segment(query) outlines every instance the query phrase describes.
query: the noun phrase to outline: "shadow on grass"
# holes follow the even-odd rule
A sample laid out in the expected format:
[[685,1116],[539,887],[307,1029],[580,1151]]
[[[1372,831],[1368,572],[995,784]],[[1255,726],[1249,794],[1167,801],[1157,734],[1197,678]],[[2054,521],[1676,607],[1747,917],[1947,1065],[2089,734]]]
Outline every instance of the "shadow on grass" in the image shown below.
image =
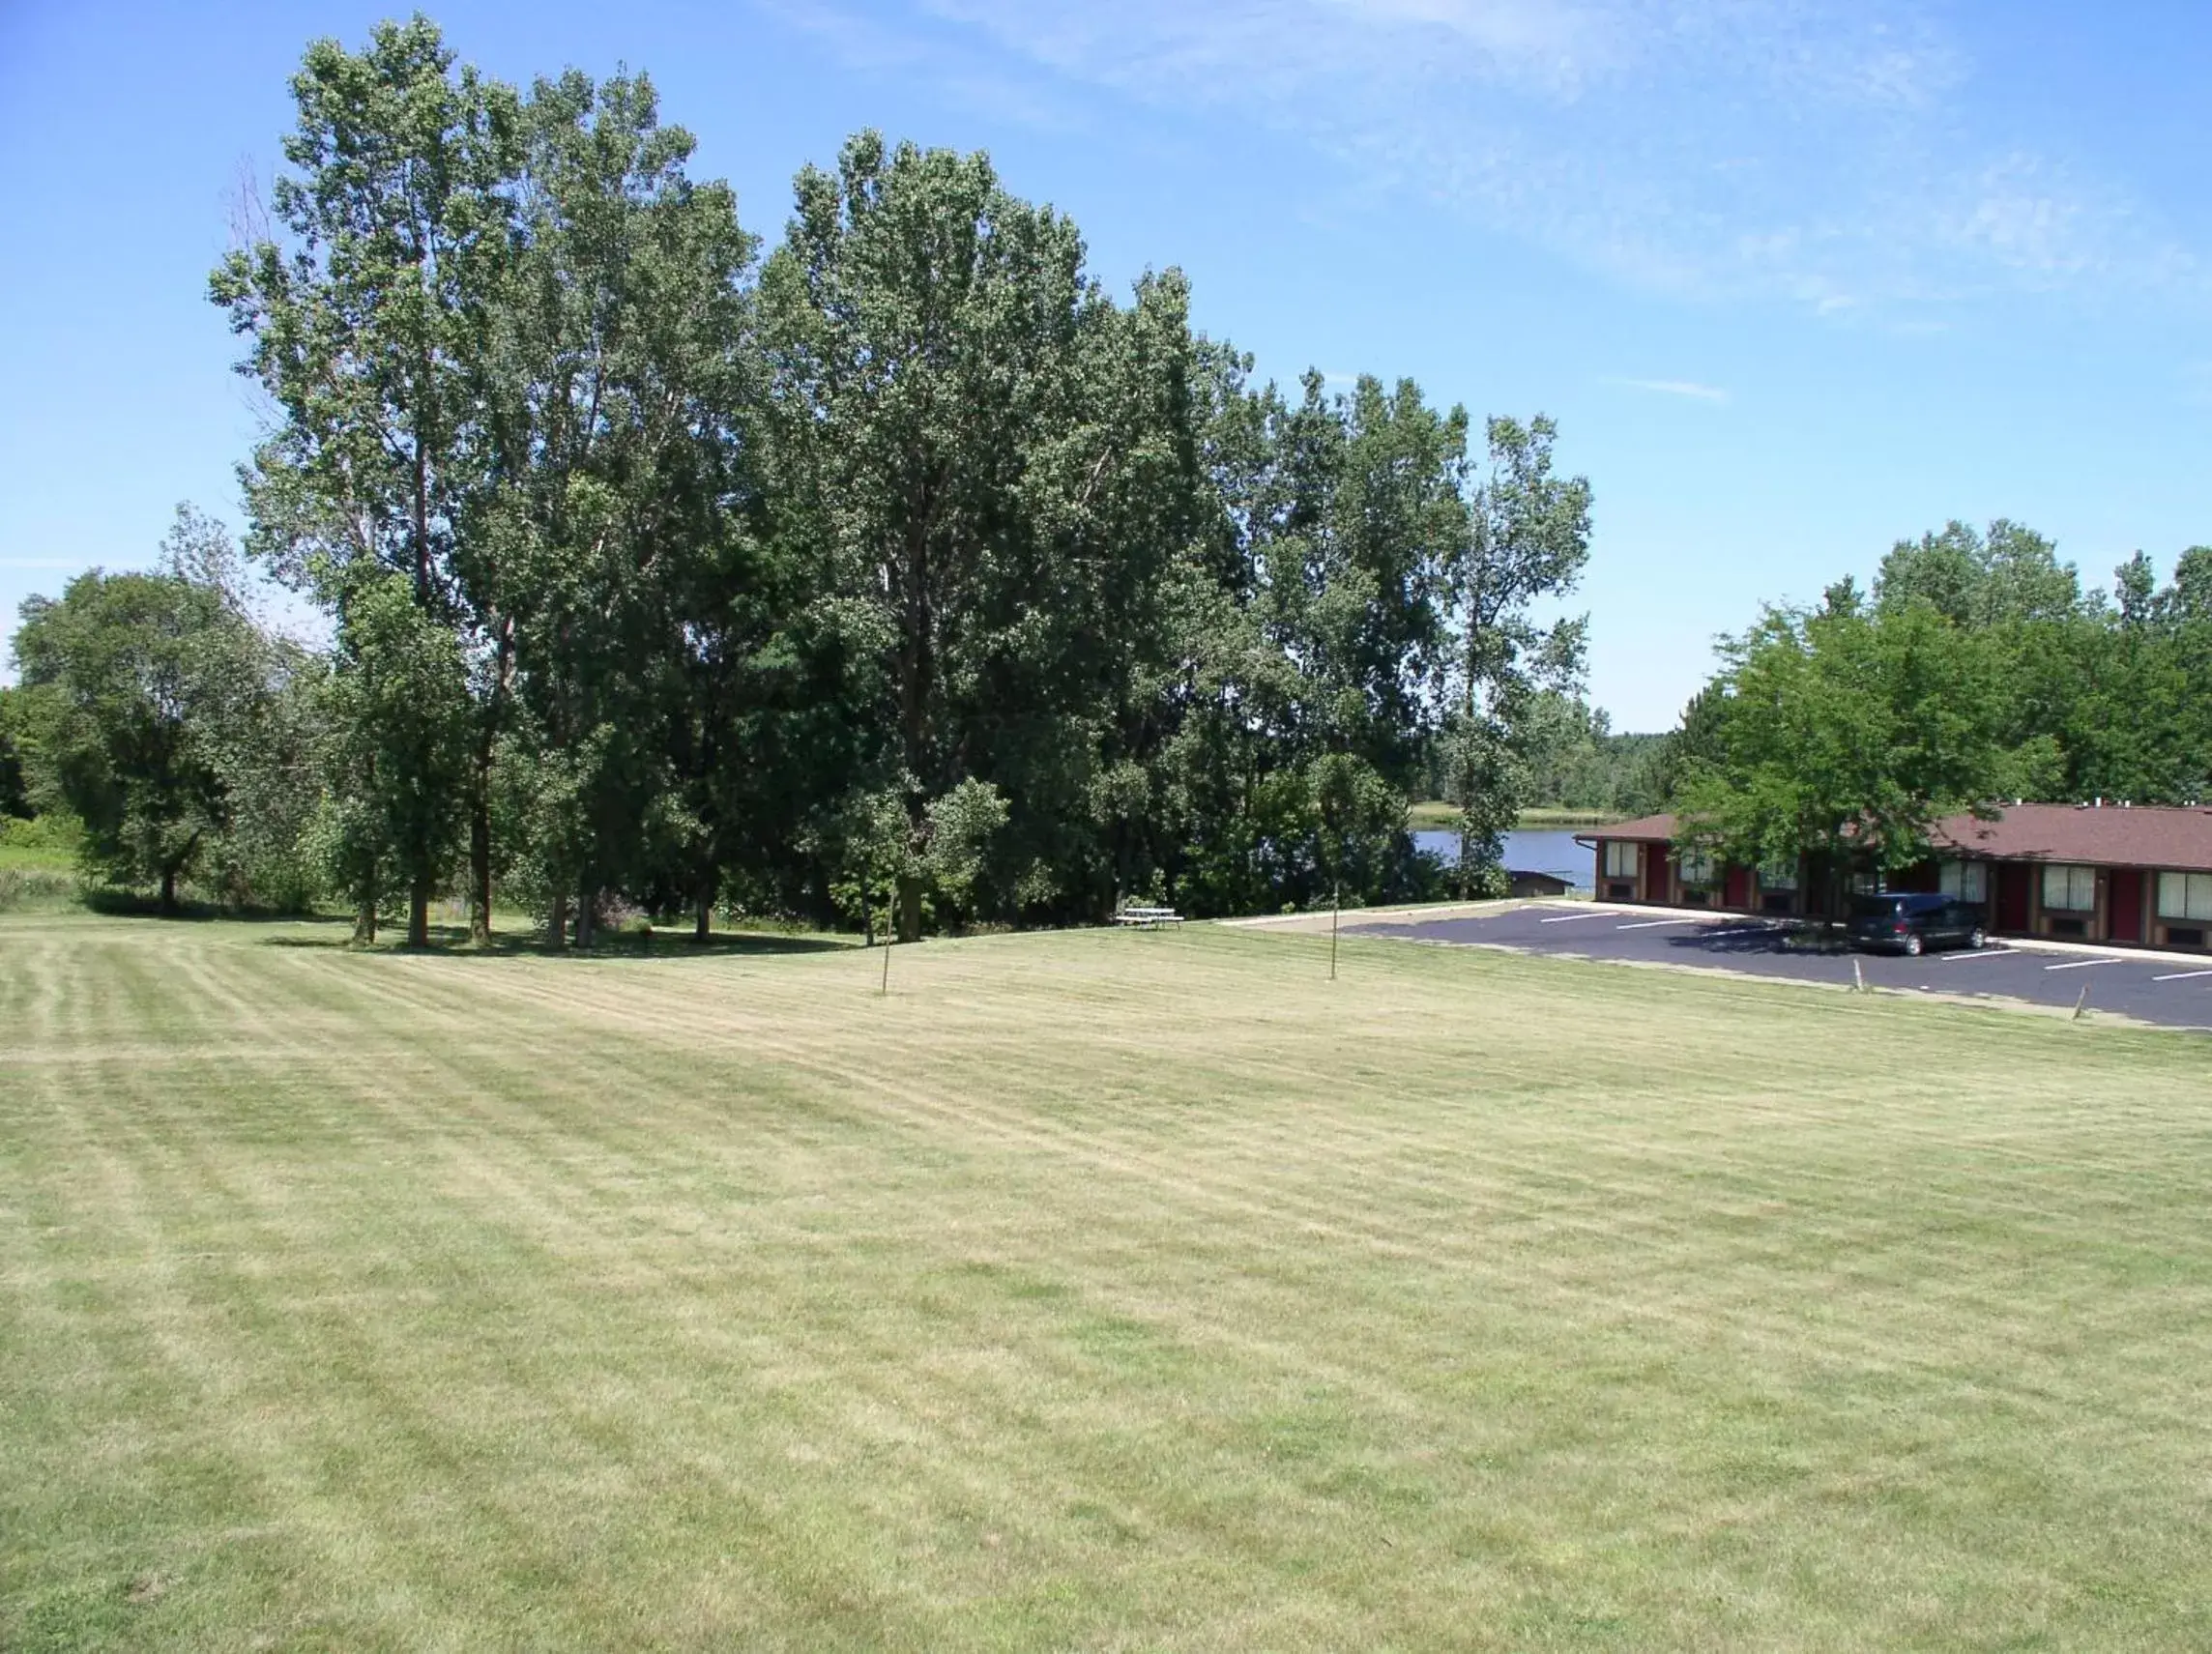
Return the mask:
[[688,932],[657,932],[650,938],[632,933],[605,937],[590,948],[548,949],[541,937],[529,933],[496,934],[489,944],[473,943],[463,926],[433,926],[427,948],[412,948],[386,932],[368,945],[354,943],[350,920],[336,918],[293,921],[313,926],[318,934],[271,936],[261,939],[264,946],[422,955],[463,960],[494,960],[524,957],[580,962],[625,960],[674,963],[706,958],[794,955],[858,949],[859,942],[830,937],[761,933],[718,933],[701,943]]
[[[353,919],[339,915],[235,908],[197,899],[181,899],[167,912],[152,894],[109,887],[83,889],[73,886],[66,897],[44,902],[0,900],[0,913],[80,910],[111,917],[137,918],[197,926],[218,921],[274,931],[255,940],[259,945],[297,949],[424,954],[455,959],[555,958],[583,962],[625,959],[672,963],[713,957],[767,957],[859,949],[859,938],[768,931],[716,933],[701,943],[687,926],[646,934],[634,931],[604,934],[590,949],[547,949],[541,935],[524,926],[495,935],[489,945],[474,943],[464,924],[433,924],[427,948],[410,949],[403,941],[404,924],[382,926],[377,941],[364,946],[353,943]],[[11,898],[16,894],[11,886],[0,893]]]
[[261,924],[309,924],[326,922],[320,916],[272,909],[243,908],[193,898],[180,898],[174,906],[164,911],[157,897],[148,893],[106,886],[92,886],[81,889],[76,899],[85,910],[104,916],[152,918],[165,921],[197,923],[220,920],[233,923]]

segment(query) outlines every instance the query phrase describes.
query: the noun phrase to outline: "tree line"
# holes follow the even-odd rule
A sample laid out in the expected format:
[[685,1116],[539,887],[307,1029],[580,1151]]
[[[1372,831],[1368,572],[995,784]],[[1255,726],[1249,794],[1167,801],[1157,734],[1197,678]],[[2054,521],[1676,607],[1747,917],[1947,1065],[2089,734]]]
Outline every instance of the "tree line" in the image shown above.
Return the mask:
[[1961,522],[1892,548],[1868,591],[1844,579],[1814,605],[1767,608],[1751,627],[1723,643],[1721,671],[1689,706],[1663,757],[1665,793],[1685,815],[1688,838],[1739,863],[1790,866],[1809,856],[1838,879],[1849,868],[1877,875],[1925,859],[1931,824],[1944,815],[2023,799],[2192,805],[2212,794],[2212,547],[2184,550],[2164,587],[2141,552],[2116,567],[2110,592],[2088,588],[2046,537],[2002,519],[1981,531]]
[[1615,731],[1607,710],[1590,706],[1584,694],[1552,688],[1530,699],[1520,744],[1526,760],[1525,803],[1529,807],[1586,813],[1594,817],[1639,816],[1665,808],[1672,734]]
[[[15,651],[22,684],[0,700],[0,760],[20,808],[75,811],[94,871],[174,897],[181,885],[264,902],[343,901],[364,938],[394,919],[421,944],[434,902],[458,894],[480,941],[501,906],[533,910],[551,942],[588,943],[610,911],[782,913],[912,939],[946,923],[1080,921],[1140,895],[1207,914],[1496,887],[1500,843],[1530,785],[1535,706],[1580,682],[1584,627],[1530,616],[1577,582],[1588,553],[1589,486],[1554,469],[1555,425],[1436,409],[1412,382],[1256,384],[1250,358],[1194,329],[1180,273],[1150,273],[1119,299],[1091,276],[1073,221],[1008,192],[986,158],[855,136],[830,169],[802,169],[783,238],[766,254],[725,184],[692,177],[690,134],[663,122],[648,76],[563,74],[517,88],[463,66],[422,17],[379,26],[362,49],[317,42],[291,83],[299,117],[259,223],[211,276],[267,422],[242,468],[244,547],[187,510],[152,574],[88,574],[25,609]],[[1405,800],[1435,777],[1463,804],[1463,859],[1450,873],[1413,850]],[[328,617],[328,647],[302,648],[254,618],[254,575],[275,578]]]

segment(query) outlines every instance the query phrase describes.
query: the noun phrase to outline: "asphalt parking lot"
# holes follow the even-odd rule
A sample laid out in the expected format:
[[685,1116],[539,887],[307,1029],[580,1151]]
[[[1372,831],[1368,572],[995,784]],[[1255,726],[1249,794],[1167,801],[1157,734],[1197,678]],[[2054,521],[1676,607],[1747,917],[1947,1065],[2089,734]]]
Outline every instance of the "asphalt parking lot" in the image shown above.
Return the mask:
[[1868,985],[1881,990],[1981,996],[2072,1008],[2087,987],[2089,1008],[2166,1027],[2212,1030],[2212,958],[2194,964],[2113,952],[2060,952],[1995,942],[1978,951],[1941,951],[1915,959],[1880,954],[1822,954],[1789,949],[1785,927],[1752,918],[1670,915],[1656,911],[1562,904],[1474,916],[1348,925],[1347,930],[1435,944],[1488,945],[1560,956],[1674,966],[1849,985],[1855,960]]

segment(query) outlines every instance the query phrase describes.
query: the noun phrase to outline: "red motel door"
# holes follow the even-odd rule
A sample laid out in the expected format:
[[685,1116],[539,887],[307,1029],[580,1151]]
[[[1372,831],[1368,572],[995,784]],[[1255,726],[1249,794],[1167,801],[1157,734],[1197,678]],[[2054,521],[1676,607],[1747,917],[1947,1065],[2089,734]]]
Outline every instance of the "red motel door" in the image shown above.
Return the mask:
[[2010,932],[2023,932],[2027,930],[2033,870],[2029,866],[2000,862],[1997,866],[1997,929]]
[[2140,869],[2117,869],[2110,875],[2110,907],[2109,939],[2117,942],[2138,943],[2142,940],[2142,916],[2144,889],[2144,875]]
[[1752,872],[1750,868],[1731,866],[1727,871],[1724,893],[1724,906],[1734,909],[1749,909],[1752,904]]

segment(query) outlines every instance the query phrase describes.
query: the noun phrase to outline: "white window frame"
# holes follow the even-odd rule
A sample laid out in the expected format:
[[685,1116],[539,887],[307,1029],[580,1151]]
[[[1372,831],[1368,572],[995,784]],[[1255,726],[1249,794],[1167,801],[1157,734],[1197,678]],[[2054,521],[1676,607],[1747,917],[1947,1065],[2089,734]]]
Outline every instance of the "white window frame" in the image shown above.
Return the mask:
[[1938,882],[1941,892],[1958,900],[1972,903],[1981,903],[1987,900],[1988,888],[1987,880],[1988,864],[1980,860],[1961,860],[1953,859],[1940,862]]
[[2161,872],[2158,876],[2157,909],[2160,920],[2191,922],[2212,921],[2212,873],[2179,872]]
[[2043,907],[2048,912],[2074,914],[2091,914],[2096,910],[2097,870],[2093,865],[2051,863],[2044,866],[2042,887]]
[[1715,883],[1716,866],[1713,856],[1707,851],[1690,849],[1681,852],[1678,858],[1679,877],[1686,886],[1708,886]]
[[1799,886],[1796,867],[1775,864],[1761,866],[1757,872],[1758,883],[1762,890],[1794,892]]
[[1641,874],[1641,844],[1636,841],[1613,839],[1606,841],[1605,876],[1610,879],[1633,879]]

